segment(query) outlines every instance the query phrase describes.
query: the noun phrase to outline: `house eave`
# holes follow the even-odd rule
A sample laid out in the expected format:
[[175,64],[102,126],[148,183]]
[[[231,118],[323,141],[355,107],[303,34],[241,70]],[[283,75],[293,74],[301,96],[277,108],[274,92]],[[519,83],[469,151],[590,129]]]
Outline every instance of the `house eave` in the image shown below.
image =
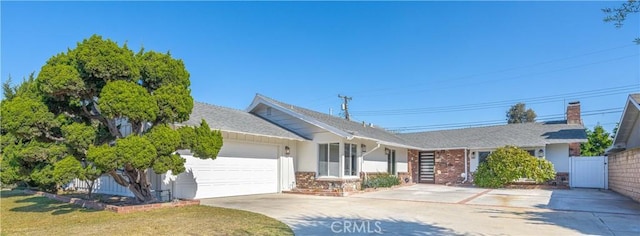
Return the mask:
[[289,108],[287,108],[278,104],[273,103],[264,99],[259,95],[257,95],[252,103],[245,111],[252,113],[258,105],[263,104],[267,106],[273,107],[285,113],[301,120],[315,126],[328,131],[343,138],[352,139],[354,136],[350,134],[332,126],[326,124],[310,117],[304,115],[293,111]]
[[[214,130],[218,130],[222,132],[232,133],[245,135],[249,135],[263,137],[272,138],[289,140],[296,141],[306,141],[309,139],[299,138],[285,137],[281,136],[271,135],[255,133],[239,131],[230,130],[220,129],[211,129]],[[187,126],[189,125],[176,124],[175,127],[180,127]]]

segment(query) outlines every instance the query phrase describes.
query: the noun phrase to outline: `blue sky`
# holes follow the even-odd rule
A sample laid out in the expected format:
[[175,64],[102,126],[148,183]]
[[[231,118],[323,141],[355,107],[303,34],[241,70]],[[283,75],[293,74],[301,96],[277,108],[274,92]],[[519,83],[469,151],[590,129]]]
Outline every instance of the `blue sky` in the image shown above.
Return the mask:
[[535,110],[540,119],[562,119],[566,101],[581,100],[584,124],[590,128],[598,122],[610,131],[619,120],[628,93],[640,92],[640,47],[631,41],[640,35],[640,17],[632,14],[621,29],[603,21],[602,8],[620,6],[619,2],[13,2],[1,1],[1,80],[12,76],[16,83],[32,72],[37,72],[49,57],[72,47],[94,33],[124,44],[136,51],[143,45],[147,50],[170,51],[174,57],[183,59],[191,76],[194,100],[245,110],[257,92],[296,105],[327,113],[339,114],[341,101],[338,94],[351,96],[350,108],[353,119],[392,129],[411,131],[465,127],[474,124],[502,123],[509,105],[522,101]]

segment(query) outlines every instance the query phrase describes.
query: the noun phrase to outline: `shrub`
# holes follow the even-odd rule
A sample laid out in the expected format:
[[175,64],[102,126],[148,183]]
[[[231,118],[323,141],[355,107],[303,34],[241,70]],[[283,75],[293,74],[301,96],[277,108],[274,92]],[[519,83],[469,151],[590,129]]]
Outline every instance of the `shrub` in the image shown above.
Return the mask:
[[533,180],[537,183],[541,183],[555,178],[555,171],[552,163],[547,160],[534,157],[524,150],[511,146],[499,148],[489,155],[486,162],[480,164],[476,173],[474,182],[477,186],[494,188],[501,187],[520,178],[528,178]]
[[400,181],[397,176],[389,174],[390,173],[380,173],[370,177],[370,178],[364,181],[363,186],[364,184],[364,188],[369,188],[388,187],[394,186],[400,184]]

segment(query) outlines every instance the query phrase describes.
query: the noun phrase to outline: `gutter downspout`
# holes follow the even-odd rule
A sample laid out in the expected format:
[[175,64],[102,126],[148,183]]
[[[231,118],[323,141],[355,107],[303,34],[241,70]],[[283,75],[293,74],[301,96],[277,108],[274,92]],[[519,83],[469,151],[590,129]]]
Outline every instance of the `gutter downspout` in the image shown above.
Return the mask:
[[364,176],[364,180],[367,180],[367,173],[362,170],[363,168],[364,159],[367,154],[371,153],[381,147],[381,144],[379,143],[378,142],[376,147],[361,155],[362,159],[360,165],[360,169]]
[[468,158],[468,150],[466,147],[464,150],[464,162],[465,174],[464,179],[462,183],[466,183],[468,180],[468,168],[467,164]]

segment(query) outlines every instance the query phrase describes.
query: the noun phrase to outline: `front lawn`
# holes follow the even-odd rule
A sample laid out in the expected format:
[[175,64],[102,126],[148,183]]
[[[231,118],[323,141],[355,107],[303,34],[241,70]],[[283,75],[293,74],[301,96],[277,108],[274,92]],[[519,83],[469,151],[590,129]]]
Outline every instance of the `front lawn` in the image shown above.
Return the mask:
[[85,209],[72,204],[62,203],[43,197],[23,194],[19,191],[0,191],[0,231],[2,235],[136,235],[268,235],[293,235],[291,229],[283,223],[263,215],[239,210],[202,206],[164,208],[151,211],[125,214],[119,214],[107,211],[101,211]]

